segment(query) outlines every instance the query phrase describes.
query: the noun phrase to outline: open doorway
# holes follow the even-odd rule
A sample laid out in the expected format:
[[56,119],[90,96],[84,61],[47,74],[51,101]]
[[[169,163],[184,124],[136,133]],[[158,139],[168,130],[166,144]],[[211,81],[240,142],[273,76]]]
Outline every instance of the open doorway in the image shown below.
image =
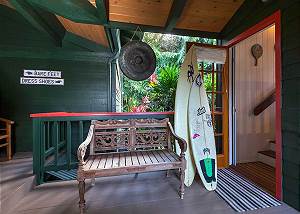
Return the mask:
[[[231,129],[230,133],[231,145],[230,151],[231,157],[231,162],[234,169],[279,199],[281,198],[281,138],[280,133],[281,129],[280,100],[281,71],[280,32],[280,12],[278,12],[246,31],[233,40],[229,42],[231,61],[230,66],[231,70],[230,85],[231,97],[230,95],[231,112],[230,125]],[[252,54],[251,49],[256,43],[262,47],[263,53],[255,65],[255,59]]]
[[[235,119],[235,148],[234,163],[237,164],[234,169],[261,186],[275,196],[275,151],[275,121],[276,117],[275,110],[275,98],[273,99],[275,91],[275,26],[273,25],[265,29],[240,42],[231,48],[231,52],[233,57],[233,83],[234,88],[233,95],[234,103],[233,103]],[[262,56],[257,61],[257,65],[255,59],[252,55],[251,49],[255,45],[259,45],[263,51]]]

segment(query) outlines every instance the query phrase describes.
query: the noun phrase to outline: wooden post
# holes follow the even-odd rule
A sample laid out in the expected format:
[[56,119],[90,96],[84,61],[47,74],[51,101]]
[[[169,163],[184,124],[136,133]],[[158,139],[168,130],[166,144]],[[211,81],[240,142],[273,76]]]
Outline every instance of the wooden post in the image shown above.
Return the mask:
[[71,122],[69,121],[67,121],[67,133],[66,137],[67,149],[67,163],[69,168],[70,168],[71,162],[72,161],[71,158],[71,141],[72,143],[71,138],[72,137],[71,130]]
[[6,146],[7,150],[7,154],[8,160],[11,160],[11,125],[10,123],[6,123],[6,132],[8,136],[6,139],[7,147]]
[[5,139],[5,144],[0,144],[0,147],[6,147],[7,160],[11,160],[12,156],[11,147],[11,125],[14,124],[14,121],[9,120],[2,118],[0,118],[0,122],[6,123],[5,124],[5,133],[4,135],[0,133],[0,139]]

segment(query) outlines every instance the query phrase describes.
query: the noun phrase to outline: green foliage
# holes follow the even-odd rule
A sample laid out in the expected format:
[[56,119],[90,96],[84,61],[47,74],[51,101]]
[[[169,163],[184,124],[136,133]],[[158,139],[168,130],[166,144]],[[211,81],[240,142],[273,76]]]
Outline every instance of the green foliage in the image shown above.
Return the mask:
[[127,112],[131,112],[133,107],[140,105],[143,97],[148,95],[151,87],[148,80],[140,81],[134,81],[129,79],[125,76],[124,75],[123,82],[123,90],[122,94],[123,96],[123,111]]
[[171,65],[164,66],[166,67],[160,69],[159,72],[157,80],[158,80],[157,84],[153,85],[151,91],[149,98],[150,98],[150,110],[153,111],[170,111],[174,110],[175,98],[176,89],[179,71],[179,66],[175,64],[171,64]]

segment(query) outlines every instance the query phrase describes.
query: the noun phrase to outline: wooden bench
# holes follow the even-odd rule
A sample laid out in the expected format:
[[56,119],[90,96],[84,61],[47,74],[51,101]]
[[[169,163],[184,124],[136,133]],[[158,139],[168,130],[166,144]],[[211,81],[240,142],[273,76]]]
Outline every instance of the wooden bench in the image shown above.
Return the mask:
[[[11,145],[11,125],[14,124],[14,121],[8,120],[9,119],[0,118],[0,123],[3,124],[4,127],[2,129],[0,126],[0,148],[2,147],[6,147],[6,150],[7,160],[11,160],[12,156]],[[6,142],[2,143],[2,140],[4,141]]]
[[[85,179],[92,179],[92,184],[95,184],[95,177],[110,176],[163,170],[167,170],[167,176],[170,169],[179,169],[180,173],[180,186],[179,193],[181,198],[183,198],[184,190],[184,175],[186,166],[185,153],[187,146],[186,142],[175,134],[169,119],[155,120],[157,119],[130,119],[126,120],[92,121],[87,138],[79,147],[77,152],[79,163],[77,175],[77,179],[79,183],[79,198],[80,196],[79,206],[82,210],[85,206],[84,194],[85,192]],[[181,149],[180,156],[173,152],[174,137],[177,141]],[[90,144],[88,157],[86,151]]]

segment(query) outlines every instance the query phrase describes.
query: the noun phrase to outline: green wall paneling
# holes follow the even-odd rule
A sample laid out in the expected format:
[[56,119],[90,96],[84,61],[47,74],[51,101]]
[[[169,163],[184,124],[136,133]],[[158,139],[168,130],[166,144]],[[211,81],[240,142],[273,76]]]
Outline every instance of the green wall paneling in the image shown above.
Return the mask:
[[[62,47],[58,47],[56,42],[44,33],[40,31],[15,10],[0,4],[0,25],[1,29],[0,42],[0,115],[16,121],[13,130],[13,143],[14,151],[32,151],[32,122],[29,117],[29,113],[60,111],[78,112],[99,111],[111,111],[110,102],[111,104],[109,86],[111,76],[108,62],[112,54],[108,48],[98,47],[92,42],[72,34],[68,32],[63,38]],[[20,85],[20,78],[23,74],[24,69],[58,70],[62,72],[62,76],[65,80],[65,86],[60,86]],[[57,21],[54,16],[47,12],[38,15],[44,20]],[[55,29],[58,30],[57,35],[64,36],[64,28],[61,26]]]
[[[61,111],[76,112],[111,111],[108,107],[108,73],[107,64],[104,63],[67,61],[39,60],[7,59],[0,59],[0,67],[1,81],[0,85],[1,97],[1,107],[3,114],[7,115],[11,119],[16,121],[15,127],[17,144],[16,151],[30,151],[32,142],[31,127],[32,125],[29,117],[29,113]],[[60,70],[65,81],[65,86],[49,86],[27,85],[19,85],[20,77],[23,76],[23,69]]]
[[0,5],[0,22],[1,32],[0,36],[1,44],[7,45],[11,45],[25,47],[31,47],[48,48],[56,46],[54,41],[50,40],[47,36],[36,29],[29,23],[16,11],[12,9],[2,5]]

